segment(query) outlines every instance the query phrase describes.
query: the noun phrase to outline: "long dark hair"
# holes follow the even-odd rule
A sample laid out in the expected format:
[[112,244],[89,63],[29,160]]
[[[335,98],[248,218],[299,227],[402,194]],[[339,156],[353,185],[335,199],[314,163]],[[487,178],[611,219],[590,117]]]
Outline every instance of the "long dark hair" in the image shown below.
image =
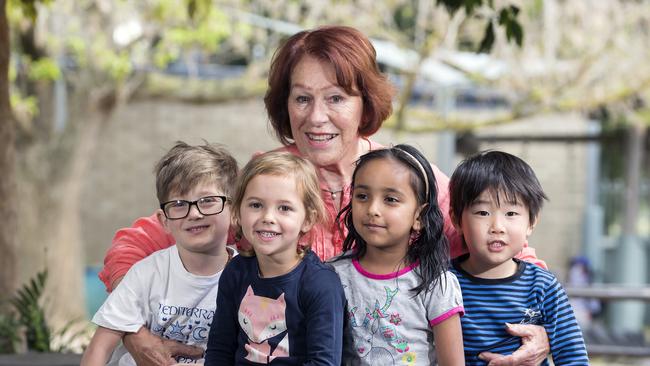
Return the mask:
[[[419,266],[414,270],[421,280],[420,284],[411,290],[418,294],[443,283],[438,279],[449,267],[449,244],[443,232],[444,219],[438,204],[437,195],[438,190],[435,178],[430,164],[418,149],[406,144],[401,144],[390,148],[374,150],[360,157],[356,164],[352,179],[352,188],[354,188],[357,173],[364,165],[373,160],[382,159],[391,159],[409,168],[411,174],[410,185],[417,198],[418,206],[426,204],[420,213],[421,228],[419,237],[408,246],[406,260],[410,265],[419,261]],[[346,258],[361,259],[367,251],[367,243],[355,229],[352,216],[352,199],[348,205],[342,209],[337,218],[338,223],[342,219],[348,230],[343,246],[344,255],[340,259]]]

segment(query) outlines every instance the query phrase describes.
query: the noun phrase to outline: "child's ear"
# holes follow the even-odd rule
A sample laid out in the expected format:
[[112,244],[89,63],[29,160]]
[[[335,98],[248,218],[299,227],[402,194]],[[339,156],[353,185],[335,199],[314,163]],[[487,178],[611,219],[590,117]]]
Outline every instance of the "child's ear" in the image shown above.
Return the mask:
[[168,226],[169,225],[169,221],[166,217],[164,213],[161,209],[157,209],[156,214],[158,221],[160,222],[166,233],[171,234],[171,232]]
[[311,229],[314,225],[314,223],[316,215],[316,211],[314,210],[309,210],[306,214],[305,219],[301,227],[301,228],[300,232],[304,234],[311,230]]
[[533,223],[528,226],[526,237],[527,235],[527,237],[531,235],[534,230],[534,229],[539,222],[539,216],[536,216],[533,222]]
[[452,208],[450,206],[449,213],[449,217],[455,229],[460,233],[461,231],[461,226],[459,220],[456,216]]
[[415,212],[414,215],[412,230],[416,231],[420,231],[421,230],[423,225],[422,224],[421,215],[423,211],[427,206],[428,204],[425,203],[418,207]]

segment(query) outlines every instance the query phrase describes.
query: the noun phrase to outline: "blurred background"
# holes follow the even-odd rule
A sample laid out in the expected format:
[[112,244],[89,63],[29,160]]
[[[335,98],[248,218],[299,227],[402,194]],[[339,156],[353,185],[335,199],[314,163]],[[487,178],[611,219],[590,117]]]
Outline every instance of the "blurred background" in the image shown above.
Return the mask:
[[372,39],[380,66],[398,88],[392,116],[373,138],[382,144],[412,143],[448,175],[465,156],[486,149],[504,150],[520,156],[533,167],[550,199],[530,243],[568,290],[595,364],[650,364],[650,273],[646,268],[650,258],[650,133],[650,0],[536,0],[522,1],[348,0],[326,1],[266,0],[151,0],[134,2],[114,0],[3,0],[5,17],[0,17],[0,96],[11,104],[0,108],[1,161],[0,288],[0,349],[23,352],[39,339],[44,350],[79,351],[87,339],[87,322],[107,295],[96,276],[115,231],[156,210],[153,165],[177,139],[196,144],[204,140],[225,144],[243,166],[252,154],[280,146],[270,130],[262,101],[270,59],[278,45],[292,33],[325,24],[343,24],[357,27]]

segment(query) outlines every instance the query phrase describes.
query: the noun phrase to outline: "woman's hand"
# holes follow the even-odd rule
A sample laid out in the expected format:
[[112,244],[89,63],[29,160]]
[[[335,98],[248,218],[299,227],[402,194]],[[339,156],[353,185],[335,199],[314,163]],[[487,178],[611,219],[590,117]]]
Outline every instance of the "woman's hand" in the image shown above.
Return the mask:
[[479,355],[479,358],[489,362],[487,366],[533,366],[538,365],[546,359],[549,353],[550,349],[548,338],[545,330],[542,326],[519,324],[506,324],[506,331],[510,334],[522,338],[522,346],[510,355],[506,356],[489,352],[484,352]]
[[124,336],[123,341],[125,346],[136,362],[137,366],[148,366],[175,365],[176,362],[173,356],[184,356],[190,358],[203,358],[203,349],[196,347],[183,344],[175,341],[163,339],[154,335],[147,329],[143,327],[136,333],[131,333]]

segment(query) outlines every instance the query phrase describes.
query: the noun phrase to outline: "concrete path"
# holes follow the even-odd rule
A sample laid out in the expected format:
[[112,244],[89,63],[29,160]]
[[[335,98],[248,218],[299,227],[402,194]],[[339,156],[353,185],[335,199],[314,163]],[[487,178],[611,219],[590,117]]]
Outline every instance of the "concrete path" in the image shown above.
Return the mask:
[[24,354],[0,355],[0,366],[73,366],[77,366],[80,364],[81,354],[42,353],[28,353]]

